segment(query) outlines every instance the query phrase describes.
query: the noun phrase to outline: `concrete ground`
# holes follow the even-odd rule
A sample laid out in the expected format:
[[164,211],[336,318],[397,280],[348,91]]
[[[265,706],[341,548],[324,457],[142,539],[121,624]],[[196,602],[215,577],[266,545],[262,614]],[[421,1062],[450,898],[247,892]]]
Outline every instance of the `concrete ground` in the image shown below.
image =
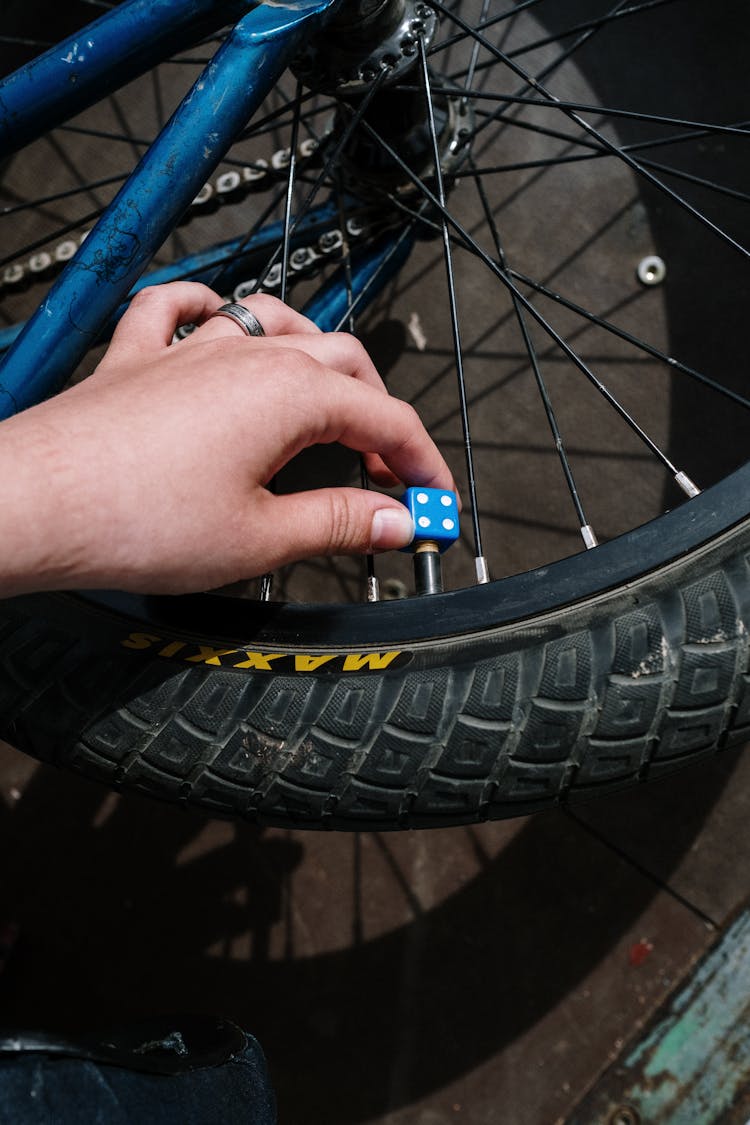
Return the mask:
[[740,751],[645,790],[606,800],[572,817],[560,811],[505,824],[411,834],[346,836],[258,830],[208,819],[135,797],[114,797],[95,784],[35,765],[7,748],[0,758],[0,845],[6,858],[0,881],[0,932],[18,935],[0,978],[0,1008],[5,1025],[84,1028],[152,1013],[203,1011],[229,1016],[257,1034],[268,1056],[284,1125],[441,1125],[447,1123],[534,1125],[562,1121],[707,949],[748,894],[750,759]]

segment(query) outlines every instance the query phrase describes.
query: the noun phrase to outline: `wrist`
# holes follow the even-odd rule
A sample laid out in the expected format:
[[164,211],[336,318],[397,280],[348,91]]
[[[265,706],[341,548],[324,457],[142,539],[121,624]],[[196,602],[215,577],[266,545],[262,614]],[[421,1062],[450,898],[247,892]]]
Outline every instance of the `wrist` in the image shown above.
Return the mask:
[[79,548],[81,525],[76,511],[75,486],[67,465],[63,437],[47,419],[43,407],[37,407],[2,423],[0,427],[0,478],[4,483],[0,491],[0,596],[5,597],[38,590],[75,586],[76,559],[84,553]]

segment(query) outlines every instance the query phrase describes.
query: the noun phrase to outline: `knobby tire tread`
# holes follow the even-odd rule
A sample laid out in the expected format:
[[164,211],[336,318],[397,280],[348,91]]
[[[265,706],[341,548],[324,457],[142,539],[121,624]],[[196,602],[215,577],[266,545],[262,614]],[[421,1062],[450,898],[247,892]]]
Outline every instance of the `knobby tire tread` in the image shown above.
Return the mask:
[[117,787],[263,824],[345,829],[390,829],[449,825],[517,815],[619,789],[708,756],[750,734],[749,628],[750,622],[750,532],[746,523],[716,545],[628,588],[525,624],[501,638],[495,655],[486,656],[486,638],[465,637],[446,648],[442,664],[429,651],[407,669],[379,674],[273,675],[177,664],[146,654],[129,654],[43,616],[29,617],[7,602],[0,609],[0,737],[38,758],[73,769]]

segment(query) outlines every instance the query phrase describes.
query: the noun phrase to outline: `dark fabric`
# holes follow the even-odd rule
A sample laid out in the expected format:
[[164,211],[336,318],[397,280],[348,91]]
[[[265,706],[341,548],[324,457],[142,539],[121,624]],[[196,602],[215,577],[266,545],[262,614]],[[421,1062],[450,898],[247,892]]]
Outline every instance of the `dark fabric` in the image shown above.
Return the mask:
[[263,1052],[255,1039],[247,1035],[245,1049],[225,1063],[176,1076],[151,1075],[82,1060],[35,1055],[25,1055],[0,1060],[0,1125],[176,1125],[276,1125],[275,1101]]

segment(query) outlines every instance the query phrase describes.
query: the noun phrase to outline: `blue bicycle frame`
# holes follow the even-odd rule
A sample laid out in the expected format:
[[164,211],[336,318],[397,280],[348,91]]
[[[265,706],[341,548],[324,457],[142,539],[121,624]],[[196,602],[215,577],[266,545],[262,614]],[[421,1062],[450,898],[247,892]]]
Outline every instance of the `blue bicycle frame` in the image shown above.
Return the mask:
[[[233,29],[26,325],[8,333],[12,342],[0,368],[0,418],[9,416],[50,395],[61,386],[89,348],[109,330],[137,288],[187,274],[201,280],[201,259],[184,261],[139,281],[144,270],[287,66],[304,37],[318,32],[341,0],[279,0],[255,5],[249,0],[128,0],[0,83],[0,157],[11,152],[195,40],[237,19]],[[370,300],[401,265],[412,243],[393,235],[362,255],[351,278],[354,296]],[[344,279],[341,275],[333,279],[308,310],[324,330],[336,327],[346,308]],[[279,237],[278,224],[272,224],[243,249],[248,256]],[[212,266],[238,252],[237,241],[207,252]],[[334,215],[330,205],[308,215],[307,225]]]

